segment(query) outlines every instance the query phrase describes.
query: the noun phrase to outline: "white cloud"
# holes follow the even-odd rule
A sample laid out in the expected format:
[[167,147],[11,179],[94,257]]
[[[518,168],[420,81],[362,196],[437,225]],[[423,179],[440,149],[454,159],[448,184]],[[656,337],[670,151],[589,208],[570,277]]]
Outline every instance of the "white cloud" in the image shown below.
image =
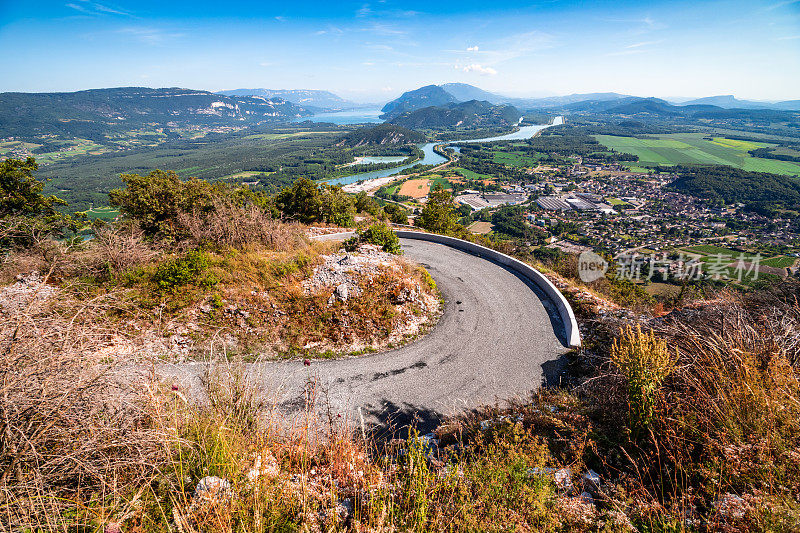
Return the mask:
[[[498,71],[491,67],[478,64],[471,64],[460,68],[466,73],[474,72],[483,75],[496,75]],[[456,68],[459,68],[457,65]]]
[[477,52],[479,51],[479,47],[477,46],[471,46],[466,49],[469,52]]

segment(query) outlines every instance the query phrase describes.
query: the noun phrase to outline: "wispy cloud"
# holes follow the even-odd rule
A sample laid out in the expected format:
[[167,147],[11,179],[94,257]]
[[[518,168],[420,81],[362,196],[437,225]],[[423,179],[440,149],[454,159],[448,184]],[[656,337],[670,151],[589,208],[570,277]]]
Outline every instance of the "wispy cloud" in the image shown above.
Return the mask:
[[632,49],[646,47],[661,43],[664,40],[659,40],[655,41],[648,41],[640,42],[628,45],[624,48],[628,49]]
[[766,7],[765,10],[770,11],[793,4],[800,2],[800,0],[784,0],[786,1],[779,2],[777,3]]
[[[531,31],[512,35],[494,42],[491,48],[486,50],[480,49],[476,46],[467,48],[467,52],[479,55],[483,59],[482,64],[495,65],[507,61],[535,53],[553,47],[555,41],[552,35],[543,32],[535,31]],[[464,54],[464,50],[456,51],[455,52]]]
[[360,18],[366,17],[372,14],[372,10],[370,4],[363,4],[356,12],[356,17],[362,17]]
[[167,42],[184,36],[184,34],[180,33],[166,31],[158,28],[148,27],[128,27],[117,30],[116,33],[131,36],[142,43],[154,46],[165,44]]
[[105,15],[115,15],[128,17],[132,17],[132,14],[116,7],[84,0],[76,0],[76,2],[64,4],[66,5],[64,6],[86,15],[96,16]]
[[800,39],[800,35],[792,35],[790,36],[778,37],[774,39],[776,40],[779,41],[791,40],[795,40]]

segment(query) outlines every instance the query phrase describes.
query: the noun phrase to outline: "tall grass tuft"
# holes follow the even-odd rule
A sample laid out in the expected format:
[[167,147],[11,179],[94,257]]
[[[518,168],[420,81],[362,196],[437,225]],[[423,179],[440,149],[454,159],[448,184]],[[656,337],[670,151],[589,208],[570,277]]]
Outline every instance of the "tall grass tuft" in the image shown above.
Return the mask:
[[611,350],[611,360],[623,375],[626,381],[630,413],[630,423],[635,435],[640,435],[647,430],[652,423],[661,385],[674,368],[676,357],[668,348],[665,341],[656,337],[653,332],[643,332],[639,324],[634,327],[627,326],[613,342]]

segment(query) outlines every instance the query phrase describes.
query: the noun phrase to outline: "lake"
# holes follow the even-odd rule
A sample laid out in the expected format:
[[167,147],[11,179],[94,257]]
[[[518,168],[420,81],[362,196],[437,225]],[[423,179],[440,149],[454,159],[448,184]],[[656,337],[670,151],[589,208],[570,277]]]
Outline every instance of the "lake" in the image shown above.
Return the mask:
[[293,119],[292,122],[301,122],[309,120],[316,122],[325,122],[340,125],[375,123],[381,123],[384,121],[378,117],[382,113],[380,109],[373,109],[369,108],[317,114],[309,117],[301,117]]

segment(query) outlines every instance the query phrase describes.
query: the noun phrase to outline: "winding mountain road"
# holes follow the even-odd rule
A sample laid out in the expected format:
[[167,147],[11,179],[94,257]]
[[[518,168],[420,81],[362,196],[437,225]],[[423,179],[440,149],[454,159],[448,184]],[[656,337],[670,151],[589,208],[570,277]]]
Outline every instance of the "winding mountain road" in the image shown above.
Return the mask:
[[[558,381],[561,356],[567,351],[562,322],[553,304],[529,281],[500,265],[441,244],[417,240],[400,239],[406,256],[424,265],[436,281],[444,297],[444,312],[438,324],[425,336],[400,348],[372,355],[344,359],[314,361],[306,367],[301,360],[250,364],[247,368],[249,375],[260,387],[265,399],[288,415],[304,408],[307,383],[313,379],[325,404],[324,411],[358,424],[362,417],[367,424],[401,427],[415,420],[423,428],[433,426],[441,417],[517,396],[525,396],[546,381]],[[159,374],[179,382],[197,391],[205,368],[203,362],[161,367]]]

